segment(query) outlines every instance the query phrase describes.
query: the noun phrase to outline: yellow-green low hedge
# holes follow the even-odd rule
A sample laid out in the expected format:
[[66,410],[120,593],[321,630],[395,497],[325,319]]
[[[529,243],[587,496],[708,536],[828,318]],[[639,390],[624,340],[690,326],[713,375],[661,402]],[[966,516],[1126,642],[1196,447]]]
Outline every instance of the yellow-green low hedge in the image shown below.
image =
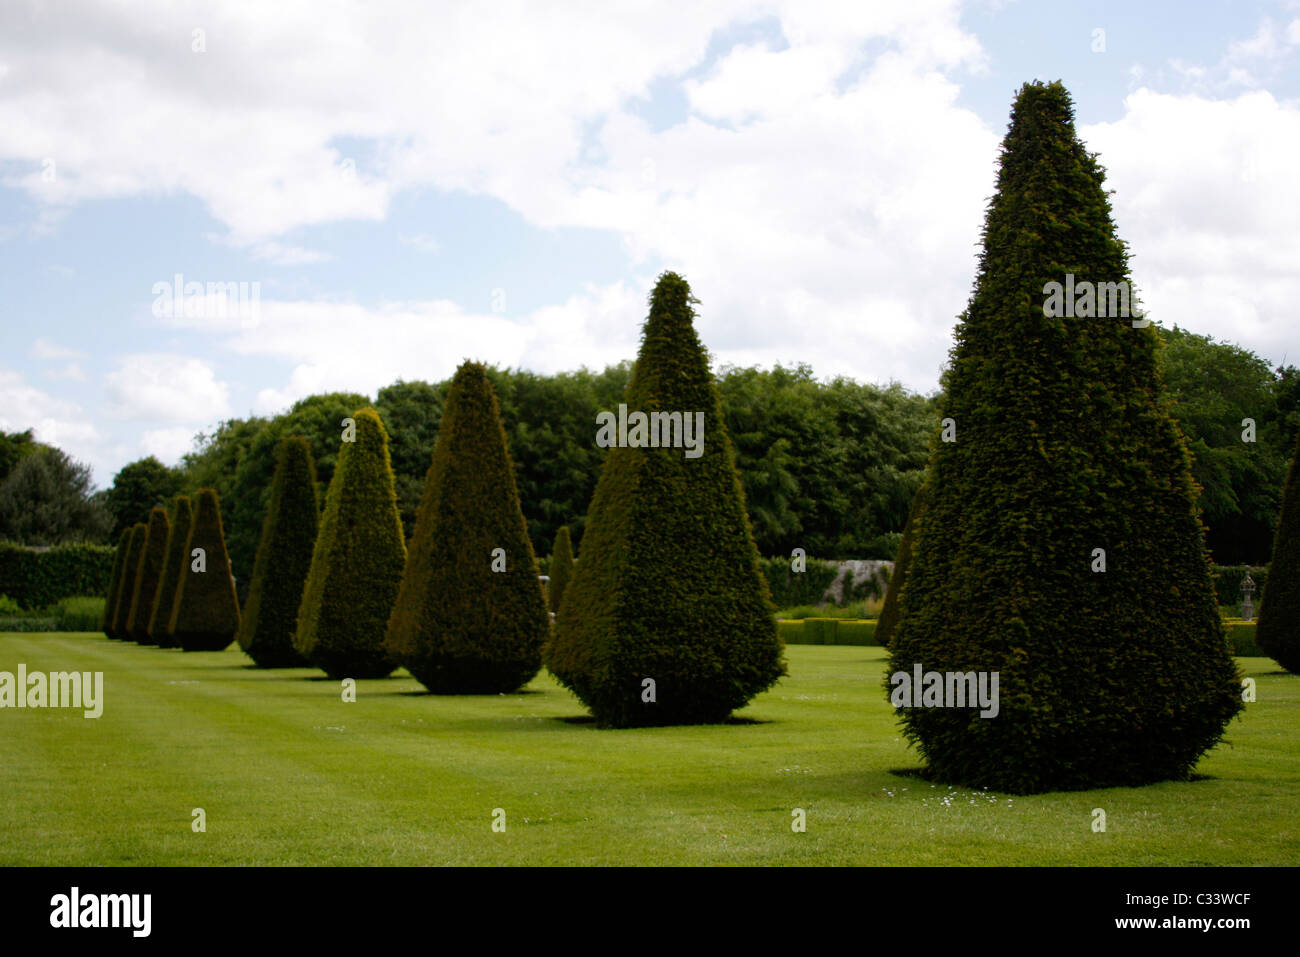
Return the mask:
[[1256,629],[1256,619],[1248,622],[1238,618],[1226,618],[1223,622],[1228,635],[1229,643],[1235,656],[1268,657],[1258,646],[1255,639]]
[[800,620],[778,620],[778,628],[785,644],[814,644],[856,646],[876,645],[875,637],[876,619],[861,619],[808,618]]

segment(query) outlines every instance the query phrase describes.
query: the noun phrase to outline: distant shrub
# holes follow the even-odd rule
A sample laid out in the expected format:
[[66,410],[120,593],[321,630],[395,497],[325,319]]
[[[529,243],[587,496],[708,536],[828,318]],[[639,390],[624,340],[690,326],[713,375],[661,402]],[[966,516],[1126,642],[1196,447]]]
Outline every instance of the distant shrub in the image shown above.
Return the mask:
[[148,632],[151,643],[163,648],[176,647],[177,643],[170,629],[172,616],[181,575],[188,571],[190,562],[186,549],[193,520],[193,512],[188,495],[179,495],[174,498],[170,517],[171,521],[165,549],[162,578],[156,593],[148,626]]
[[108,638],[114,638],[113,627],[113,618],[120,593],[127,553],[130,547],[131,529],[126,527],[121,533],[118,546],[115,553],[109,590],[106,597],[104,613],[100,628]]
[[260,666],[270,668],[307,666],[308,662],[292,645],[305,582],[310,569],[319,520],[315,465],[308,440],[300,435],[283,438],[276,450],[277,464],[272,483],[270,499],[256,556],[251,587],[243,610],[238,638],[241,648]]
[[556,535],[550,565],[548,592],[549,610],[557,614],[565,591],[573,575],[574,561],[571,545],[570,531],[568,526],[561,526]]
[[812,558],[805,559],[805,571],[793,572],[791,558],[779,556],[759,559],[760,568],[770,588],[773,602],[779,608],[791,607],[804,605],[811,606],[820,602],[826,590],[836,578],[839,569],[835,564]]
[[20,617],[0,619],[0,632],[28,633],[47,632],[54,632],[59,630],[56,617]]
[[108,594],[117,546],[109,545],[75,544],[55,546],[45,551],[38,551],[8,542],[0,542],[0,587],[24,609],[51,607],[61,598],[82,595]]
[[56,630],[63,632],[102,632],[102,624],[107,602],[105,597],[91,596],[76,596],[62,599],[56,604],[55,611]]
[[[184,651],[221,651],[234,640],[239,626],[240,612],[227,553],[216,491],[212,489],[200,489],[193,524],[185,552],[186,566],[181,576],[170,624],[171,635]],[[195,570],[193,552],[199,548],[203,549],[206,567],[201,571]]]
[[163,567],[170,525],[165,508],[155,506],[150,513],[145,544],[138,568],[132,605],[127,622],[127,638],[141,644],[150,644],[149,624],[157,592],[163,576]]
[[147,535],[147,526],[143,523],[137,523],[131,527],[131,537],[124,564],[121,585],[112,618],[113,626],[110,637],[121,640],[129,638],[127,623],[135,590],[140,558],[144,548]]
[[0,615],[9,616],[18,616],[22,610],[18,603],[8,596],[0,593]]

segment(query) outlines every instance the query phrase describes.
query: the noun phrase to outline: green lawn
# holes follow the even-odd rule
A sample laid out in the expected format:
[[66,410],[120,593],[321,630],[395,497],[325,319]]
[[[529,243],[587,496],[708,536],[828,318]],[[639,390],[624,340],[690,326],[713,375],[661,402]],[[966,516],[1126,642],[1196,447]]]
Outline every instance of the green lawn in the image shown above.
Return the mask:
[[[0,710],[0,865],[617,864],[1119,865],[1300,863],[1300,682],[1263,658],[1239,659],[1258,684],[1258,698],[1198,769],[1207,779],[1140,788],[1018,797],[948,788],[890,771],[918,767],[918,758],[901,741],[880,684],[885,659],[879,647],[790,646],[790,676],[739,714],[753,724],[609,731],[576,721],[585,709],[544,674],[523,695],[434,698],[407,676],[358,683],[357,703],[342,702],[339,685],[310,670],[259,672],[239,650],[192,655],[116,642],[88,634],[0,635],[0,671],[103,671],[104,715],[95,721],[70,710]],[[807,810],[807,833],[791,832],[793,808]],[[1093,808],[1107,812],[1106,833],[1091,830]],[[206,811],[206,833],[190,828],[194,807]],[[492,832],[493,809],[505,809],[506,832]]]

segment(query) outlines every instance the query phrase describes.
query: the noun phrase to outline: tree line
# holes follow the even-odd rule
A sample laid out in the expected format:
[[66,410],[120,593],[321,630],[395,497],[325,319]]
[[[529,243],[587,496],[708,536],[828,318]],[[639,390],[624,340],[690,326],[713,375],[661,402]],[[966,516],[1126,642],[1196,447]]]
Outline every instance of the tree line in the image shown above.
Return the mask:
[[[893,558],[925,467],[942,397],[839,378],[818,381],[809,365],[769,369],[724,367],[716,377],[757,544],[764,555],[788,554],[795,546],[821,558]],[[223,503],[232,568],[240,583],[249,581],[280,438],[296,433],[310,440],[322,501],[339,452],[341,421],[361,406],[374,405],[390,436],[390,448],[404,533],[409,539],[451,380],[438,382],[398,381],[370,396],[335,392],[304,398],[279,416],[232,418],[196,436],[193,449],[174,467],[149,456],[124,466],[108,489],[93,491],[88,467],[25,433],[0,433],[0,538],[37,546],[73,541],[111,542],[171,497],[213,487]],[[1287,462],[1300,432],[1300,372],[1293,366],[1276,369],[1247,349],[1175,328],[1160,331],[1162,368],[1173,415],[1188,435],[1210,549],[1218,563],[1264,563],[1268,560]],[[604,450],[595,444],[596,415],[623,402],[632,363],[625,362],[597,372],[585,369],[552,375],[488,368],[500,404],[532,545],[539,555],[547,554],[558,528],[569,525],[578,551]],[[1243,441],[1243,418],[1254,420],[1254,442]]]

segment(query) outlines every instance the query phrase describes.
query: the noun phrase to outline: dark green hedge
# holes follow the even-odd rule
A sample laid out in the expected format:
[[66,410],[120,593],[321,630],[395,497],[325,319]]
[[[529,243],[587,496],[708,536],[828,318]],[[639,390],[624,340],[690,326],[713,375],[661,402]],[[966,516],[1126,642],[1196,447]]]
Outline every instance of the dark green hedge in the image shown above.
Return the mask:
[[55,546],[44,552],[39,552],[8,542],[0,542],[0,594],[8,595],[26,609],[37,609],[49,607],[66,597],[108,594],[117,547],[110,545],[71,544]]
[[163,648],[176,647],[176,642],[170,630],[170,625],[181,574],[189,569],[186,547],[193,521],[193,512],[189,496],[179,495],[174,498],[170,518],[170,525],[165,554],[162,579],[155,598],[148,629],[151,643]]
[[[905,736],[924,758],[933,780],[1020,794],[1188,780],[1200,757],[1221,740],[1230,720],[1242,710],[1240,675],[1229,650],[1215,598],[1187,447],[1161,387],[1156,331],[1123,317],[1066,317],[1044,308],[1046,283],[1129,281],[1127,249],[1114,230],[1102,166],[1075,133],[1073,105],[1061,83],[1023,85],[1000,156],[997,189],[988,206],[975,288],[958,325],[943,382],[942,416],[956,423],[954,441],[943,441],[937,422],[927,477],[932,492],[918,522],[882,691],[898,710]],[[999,714],[987,719],[971,708],[915,706],[894,693],[917,666],[933,672],[998,672]],[[1097,548],[1105,550],[1105,571],[1094,565]]]
[[[403,576],[406,552],[385,428],[376,410],[367,407],[354,412],[354,441],[342,442],[333,476],[330,483],[297,618],[294,648],[333,679],[383,678],[397,667],[383,647],[385,631]],[[472,523],[475,516],[465,515],[461,520]]]
[[[398,595],[389,620],[384,648],[431,692],[442,694],[489,694],[514,692],[531,680],[539,670],[550,621],[516,487],[514,471],[494,389],[482,364],[466,362],[458,369],[444,403],[441,427],[434,449]],[[560,537],[553,566],[562,569],[566,538]]]
[[613,445],[604,460],[581,542],[581,558],[566,592],[546,654],[548,669],[588,706],[600,727],[720,722],[787,673],[767,581],[763,576],[731,445],[706,353],[693,326],[695,300],[683,277],[666,271],[655,286],[625,401],[627,414],[671,413],[704,419],[704,441],[697,457],[687,458],[684,440],[675,448],[670,433],[666,447]]
[[558,613],[564,593],[573,575],[574,563],[569,526],[561,526],[557,533],[549,566],[548,602],[551,612]]
[[147,536],[147,526],[143,523],[137,523],[131,527],[131,538],[125,558],[122,580],[112,617],[113,625],[110,637],[114,639],[125,640],[129,637],[127,625],[139,567],[139,559],[144,549]]
[[1266,654],[1291,673],[1300,673],[1300,444],[1298,444],[1291,461],[1284,489],[1271,556],[1270,568],[1274,575],[1274,588],[1267,603],[1261,606],[1258,624],[1258,644]]
[[794,559],[786,557],[761,558],[759,564],[770,589],[773,602],[778,609],[817,604],[838,573],[838,567],[833,563],[811,558],[805,559],[805,571],[794,572],[792,566]]
[[308,440],[302,436],[290,436],[282,440],[276,450],[277,464],[273,479],[270,500],[255,561],[252,583],[243,611],[238,639],[241,647],[259,666],[269,668],[306,666],[308,662],[292,645],[305,582],[310,569],[319,520],[315,465]]
[[128,527],[122,531],[118,546],[115,553],[110,585],[106,598],[104,611],[101,623],[101,628],[108,638],[113,638],[113,619],[124,573],[126,555],[129,550],[132,530]]
[[929,487],[923,483],[914,496],[907,523],[904,529],[878,622],[879,643],[888,646],[898,619],[899,607],[899,597],[906,580],[907,570],[911,560],[913,532],[928,499]]
[[[239,627],[240,611],[226,548],[217,495],[214,489],[199,489],[192,527],[183,558],[184,563],[169,626],[174,641],[185,651],[221,651],[234,640]],[[194,550],[199,548],[205,551],[206,567],[201,571],[195,571]]]
[[127,621],[127,638],[141,644],[150,644],[149,625],[158,589],[162,580],[170,526],[165,508],[155,507],[150,511],[146,540],[138,568],[132,605]]

